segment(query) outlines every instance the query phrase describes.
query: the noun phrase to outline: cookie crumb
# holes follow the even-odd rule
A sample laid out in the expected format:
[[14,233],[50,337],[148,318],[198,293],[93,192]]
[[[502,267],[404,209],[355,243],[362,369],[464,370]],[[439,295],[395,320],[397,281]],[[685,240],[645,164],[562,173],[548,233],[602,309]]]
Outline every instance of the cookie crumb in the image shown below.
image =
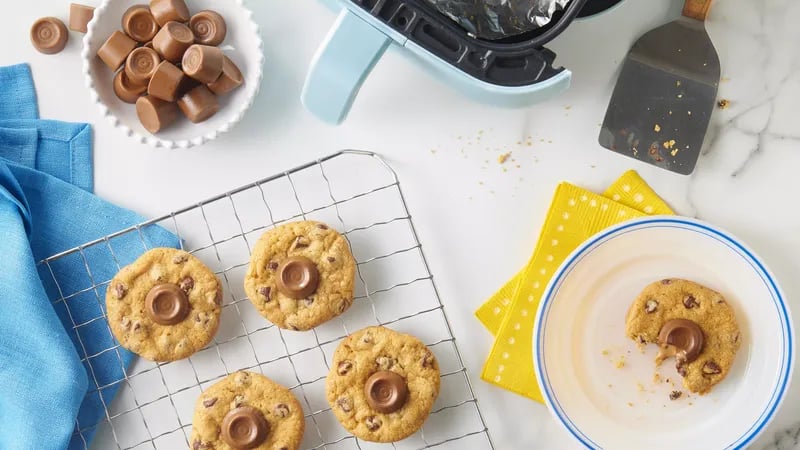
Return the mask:
[[644,386],[641,382],[637,382],[637,390],[640,392],[644,392],[645,390]]
[[673,157],[675,157],[679,151],[679,149],[677,148],[675,148],[670,152]]
[[656,123],[654,126],[654,131],[657,133],[661,131],[661,127],[660,125]]
[[509,152],[499,155],[498,159],[497,160],[499,164],[503,164],[510,158],[511,154],[511,152]]
[[660,384],[662,380],[661,381],[661,377],[659,373],[654,373],[653,378],[653,380],[652,380],[654,384]]
[[608,384],[608,388],[613,388],[613,385],[612,384]]
[[624,356],[621,356],[619,360],[615,363],[615,367],[618,369],[624,368],[625,364]]
[[634,407],[634,404],[631,402],[627,402],[627,405],[630,407]]
[[676,142],[674,139],[670,139],[672,140],[664,141],[663,144],[662,144],[665,149],[672,149],[674,146]]
[[679,399],[682,395],[682,391],[677,390],[673,390],[669,395],[670,400],[674,401],[675,400]]
[[602,355],[605,356],[609,355],[609,353],[610,353],[608,349],[603,349],[601,352]]
[[729,107],[730,103],[730,101],[726,99],[720,99],[717,103],[718,108],[721,109],[726,109]]

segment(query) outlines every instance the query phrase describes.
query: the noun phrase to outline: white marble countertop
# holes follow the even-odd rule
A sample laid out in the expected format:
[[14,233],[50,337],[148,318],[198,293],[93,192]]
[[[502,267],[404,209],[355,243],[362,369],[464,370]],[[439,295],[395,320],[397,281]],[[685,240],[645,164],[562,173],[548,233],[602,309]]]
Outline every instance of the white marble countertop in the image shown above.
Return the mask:
[[[800,213],[795,210],[800,186],[800,112],[800,3],[790,0],[719,0],[712,10],[707,26],[721,58],[723,79],[718,95],[731,101],[729,109],[714,112],[705,150],[692,177],[679,176],[609,152],[597,145],[597,134],[621,61],[632,42],[644,32],[677,16],[681,6],[677,0],[630,0],[606,15],[573,25],[550,46],[558,55],[557,61],[574,71],[573,87],[558,98],[521,110],[498,109],[472,102],[451,89],[398,49],[389,51],[366,82],[346,122],[337,128],[321,124],[299,105],[300,90],[310,59],[336,16],[316,0],[261,0],[248,2],[263,30],[266,56],[264,85],[254,107],[233,132],[208,145],[192,150],[159,150],[133,143],[103,121],[85,91],[80,74],[79,41],[74,34],[65,52],[55,56],[38,55],[27,43],[29,27],[39,16],[67,17],[68,2],[57,0],[13,3],[13,17],[0,30],[0,65],[31,62],[43,118],[90,122],[95,125],[96,190],[100,196],[148,216],[159,215],[245,183],[344,148],[368,149],[383,154],[398,172],[479,399],[497,448],[569,449],[578,447],[550,417],[544,406],[481,382],[478,375],[493,340],[472,315],[474,310],[526,262],[531,253],[555,185],[564,179],[599,192],[625,170],[634,167],[681,214],[702,218],[735,233],[758,252],[777,275],[798,319],[800,288]],[[799,449],[800,415],[798,372],[782,410],[753,449]],[[519,166],[497,164],[498,154],[509,151]],[[474,139],[482,131],[481,145]]]

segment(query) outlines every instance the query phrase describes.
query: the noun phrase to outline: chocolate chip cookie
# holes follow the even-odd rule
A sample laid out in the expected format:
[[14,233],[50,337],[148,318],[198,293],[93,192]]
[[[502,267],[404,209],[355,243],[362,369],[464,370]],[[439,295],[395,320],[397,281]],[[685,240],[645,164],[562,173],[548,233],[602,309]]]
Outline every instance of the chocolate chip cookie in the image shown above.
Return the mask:
[[350,307],[353,301],[353,291],[355,271],[355,262],[345,238],[325,224],[312,221],[301,221],[281,225],[264,233],[255,245],[244,283],[246,293],[250,300],[264,317],[281,328],[296,330],[308,330],[341,314]]
[[304,414],[299,402],[288,389],[259,374],[240,370],[228,376],[213,385],[200,395],[196,403],[192,424],[192,431],[190,441],[192,450],[209,449],[225,449],[294,450],[298,449],[302,440],[305,426]]
[[708,392],[728,374],[740,345],[740,333],[733,310],[721,294],[694,282],[680,279],[664,279],[646,286],[627,312],[626,321],[626,335],[641,345],[653,342],[661,347],[655,363],[660,364],[664,359],[674,356],[678,373],[683,377],[683,385],[692,392],[703,394]]
[[337,419],[350,433],[363,440],[377,442],[394,442],[410,436],[420,428],[428,416],[439,393],[440,383],[440,372],[438,363],[432,352],[417,338],[382,327],[369,327],[356,332],[343,340],[334,353],[330,371],[326,380],[326,393],[327,399]]
[[155,248],[145,253],[131,264],[121,269],[109,283],[106,294],[106,305],[109,324],[114,335],[122,346],[147,359],[155,361],[171,361],[186,358],[207,345],[212,339],[218,329],[221,310],[222,288],[215,274],[198,259],[185,251],[168,248]]

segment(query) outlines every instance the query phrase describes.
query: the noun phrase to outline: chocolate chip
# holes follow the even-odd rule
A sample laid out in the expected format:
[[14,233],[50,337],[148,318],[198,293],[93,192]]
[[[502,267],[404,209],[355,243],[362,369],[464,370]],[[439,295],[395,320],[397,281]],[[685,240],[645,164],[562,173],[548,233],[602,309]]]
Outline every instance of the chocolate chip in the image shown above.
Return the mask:
[[684,297],[683,301],[683,305],[688,309],[693,309],[691,308],[699,307],[699,304],[694,296],[690,294],[689,294]]
[[336,258],[332,256],[328,256],[327,259],[327,261],[331,263],[335,262]]
[[274,413],[277,417],[284,418],[289,416],[290,412],[288,405],[281,403],[274,407]]
[[188,276],[187,276],[180,281],[179,286],[182,291],[186,294],[188,295],[191,290],[193,289],[194,285],[194,281],[192,277]]
[[669,395],[670,400],[676,400],[682,396],[682,391],[677,390],[673,390]]
[[260,288],[259,289],[259,293],[265,298],[265,302],[270,302],[271,300],[271,287],[265,286]]
[[349,397],[343,397],[338,399],[336,403],[343,412],[348,412],[352,411],[353,406],[352,401]]
[[135,331],[139,330],[141,326],[141,323],[137,321],[133,323],[133,325],[132,330]]
[[435,360],[434,355],[430,352],[428,352],[423,356],[422,361],[422,367],[425,368],[431,368],[434,366]]
[[352,369],[353,365],[353,363],[349,360],[344,360],[340,362],[339,363],[337,367],[337,374],[341,376],[345,375]]
[[209,408],[213,406],[217,401],[218,400],[217,397],[213,397],[215,398],[208,399],[203,401],[203,405],[205,408]]
[[127,288],[121,283],[117,283],[114,288],[115,295],[117,299],[123,299],[127,292]]
[[716,362],[712,361],[708,361],[703,365],[702,370],[703,375],[711,375],[720,374],[721,372],[721,368]]
[[310,307],[314,302],[314,298],[313,297],[310,297],[303,299],[303,302],[306,307]]
[[269,262],[268,266],[267,266],[269,270],[274,271],[279,267],[279,263],[275,261],[270,261],[272,262]]
[[643,335],[639,335],[638,334],[637,339],[640,345],[641,344],[646,344],[646,340]]
[[394,366],[395,362],[393,358],[385,356],[378,356],[380,357],[376,358],[376,363],[381,370],[389,370]]
[[670,279],[663,279],[662,281],[661,279],[661,284],[666,285],[668,285],[672,283],[672,280]]
[[327,225],[320,223],[318,225],[317,223],[317,228],[324,230],[330,229],[329,228]]
[[373,432],[377,430],[381,427],[382,423],[381,419],[375,416],[370,416],[365,419],[365,424],[368,430]]
[[173,263],[176,264],[181,264],[187,261],[189,256],[189,255],[185,253],[183,253],[176,255],[173,259]]
[[653,299],[649,299],[646,301],[645,308],[645,312],[649,314],[655,312],[658,306],[658,301],[657,301]]

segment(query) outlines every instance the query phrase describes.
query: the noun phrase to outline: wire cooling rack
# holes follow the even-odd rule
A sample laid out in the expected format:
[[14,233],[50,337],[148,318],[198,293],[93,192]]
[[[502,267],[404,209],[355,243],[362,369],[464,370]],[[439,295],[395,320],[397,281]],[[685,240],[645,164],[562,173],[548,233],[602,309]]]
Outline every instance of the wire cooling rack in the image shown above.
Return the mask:
[[[205,388],[236,370],[257,371],[289,388],[302,403],[307,425],[302,447],[315,449],[420,448],[494,448],[403,196],[397,176],[390,166],[374,153],[346,150],[251,184],[53,256],[40,263],[57,287],[53,303],[66,307],[90,381],[90,394],[95,391],[105,413],[96,423],[82,423],[79,413],[75,434],[84,449],[175,449],[188,447],[195,400]],[[125,352],[111,336],[105,316],[78,323],[73,312],[83,301],[103,303],[109,279],[94,279],[101,273],[112,273],[131,261],[119,261],[112,248],[117,240],[139,241],[143,252],[152,247],[147,236],[158,225],[180,236],[183,248],[197,256],[218,274],[225,292],[220,328],[211,345],[185,360],[158,364],[137,358],[126,368]],[[431,348],[440,364],[442,374],[441,393],[421,431],[395,444],[374,444],[352,437],[339,425],[325,399],[325,379],[333,353],[340,341],[351,332],[372,325],[382,325],[417,336]],[[300,219],[319,220],[335,227],[347,237],[357,262],[356,298],[352,307],[341,316],[305,333],[282,330],[262,318],[248,300],[242,286],[252,247],[264,231],[281,223]],[[64,292],[65,282],[51,268],[65,258],[81,258],[90,282],[75,292]],[[102,357],[118,359],[123,377],[110,381],[101,379],[85,362]],[[110,336],[106,348],[96,349],[80,339],[82,328],[100,325]],[[91,267],[93,259],[85,255],[98,251],[109,252],[113,271]]]

